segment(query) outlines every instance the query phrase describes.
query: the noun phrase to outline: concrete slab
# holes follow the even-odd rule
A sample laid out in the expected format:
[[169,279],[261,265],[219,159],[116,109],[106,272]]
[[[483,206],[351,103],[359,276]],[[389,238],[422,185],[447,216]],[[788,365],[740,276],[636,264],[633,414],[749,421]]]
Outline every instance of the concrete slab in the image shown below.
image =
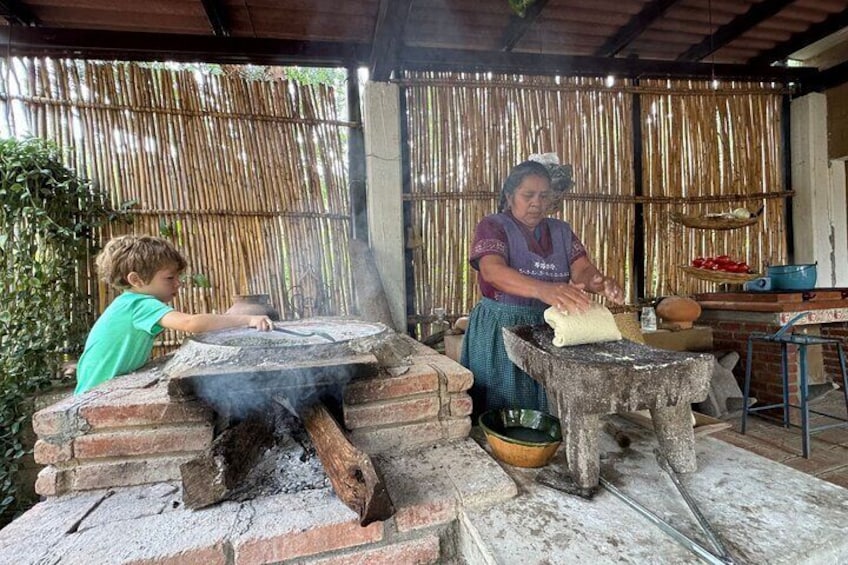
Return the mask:
[[[843,563],[848,559],[848,491],[707,436],[697,441],[698,472],[681,476],[681,480],[738,562],[757,564]],[[538,471],[505,467],[519,484],[521,494],[516,498],[479,511],[465,510],[460,513],[461,548],[470,563],[571,563],[575,562],[672,563],[696,563],[700,560],[603,488],[591,502],[534,483]],[[607,438],[602,439],[602,476],[691,538],[709,548],[707,541],[670,479],[659,468],[653,453],[657,445],[651,433],[616,420],[634,440],[630,448],[623,451]]]
[[475,441],[467,438],[427,447],[376,456],[375,462],[382,474],[396,510],[395,518],[398,529],[402,532],[448,522],[455,520],[458,509],[462,506],[473,508],[502,501],[515,496],[518,491],[515,483]]
[[23,565],[36,562],[69,533],[74,531],[85,517],[105,499],[106,491],[93,491],[87,493],[70,495],[40,503],[15,520],[0,531],[0,565]]
[[182,507],[181,494],[181,489],[178,484],[164,483],[149,485],[144,485],[108,491],[101,503],[86,516],[79,525],[76,531],[82,531],[106,524],[129,520],[174,511]]

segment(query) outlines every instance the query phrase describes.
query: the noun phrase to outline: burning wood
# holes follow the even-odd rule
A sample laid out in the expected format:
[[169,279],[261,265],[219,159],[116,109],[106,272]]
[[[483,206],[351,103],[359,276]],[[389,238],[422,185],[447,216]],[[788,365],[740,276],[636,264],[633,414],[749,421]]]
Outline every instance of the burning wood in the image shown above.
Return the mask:
[[206,453],[180,466],[183,489],[183,501],[186,507],[193,509],[202,508],[227,499],[248,473],[263,450],[274,442],[274,427],[265,418],[252,417],[222,432],[214,441]]
[[315,402],[305,409],[296,413],[294,407],[283,397],[275,395],[274,400],[302,418],[305,428],[311,439],[336,494],[343,503],[359,515],[361,527],[373,522],[386,520],[394,514],[394,508],[382,478],[367,454],[352,445],[341,428],[327,408],[322,402]]

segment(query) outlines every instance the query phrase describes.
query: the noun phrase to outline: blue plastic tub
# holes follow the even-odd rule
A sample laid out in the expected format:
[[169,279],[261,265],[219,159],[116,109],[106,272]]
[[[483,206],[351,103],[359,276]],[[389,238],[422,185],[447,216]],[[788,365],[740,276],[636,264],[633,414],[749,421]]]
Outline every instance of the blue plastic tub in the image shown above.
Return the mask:
[[799,265],[776,265],[767,267],[767,275],[771,281],[772,290],[809,290],[815,288],[817,276],[816,264],[801,264]]

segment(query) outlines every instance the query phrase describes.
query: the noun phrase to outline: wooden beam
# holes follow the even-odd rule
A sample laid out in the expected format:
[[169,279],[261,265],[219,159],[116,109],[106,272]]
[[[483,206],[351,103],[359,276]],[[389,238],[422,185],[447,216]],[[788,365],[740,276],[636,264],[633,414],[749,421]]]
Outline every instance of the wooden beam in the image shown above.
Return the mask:
[[579,56],[543,55],[529,53],[411,48],[406,47],[401,53],[401,64],[404,69],[419,71],[461,71],[570,76],[613,76],[630,78],[649,77],[704,78],[771,80],[783,82],[801,82],[816,75],[816,71],[810,68],[756,67],[747,65],[715,64],[600,57]]
[[845,61],[820,72],[812,81],[804,84],[801,89],[797,92],[797,96],[802,96],[812,92],[820,92],[840,86],[848,81],[848,61]]
[[796,0],[765,0],[754,5],[745,13],[738,16],[717,30],[698,44],[691,47],[677,58],[678,61],[699,61],[708,55],[722,48],[762,22],[778,13]]
[[22,2],[18,0],[0,0],[0,16],[3,16],[11,25],[34,26],[39,24],[37,19],[29,8]]
[[508,27],[501,38],[502,51],[511,51],[514,47],[524,36],[541,13],[549,0],[538,0],[527,9],[523,18],[513,13]]
[[200,62],[230,64],[303,65],[342,67],[352,63],[365,64],[370,50],[365,44],[318,41],[304,41],[189,35],[32,27],[0,26],[0,44],[13,56],[43,56],[85,59],[108,59],[134,61],[159,61]]
[[231,33],[225,6],[218,0],[201,0],[205,12],[215,35],[221,37],[229,37]]
[[818,81],[823,91],[840,86],[848,81],[848,61],[844,61],[820,73]]
[[759,66],[767,65],[784,60],[793,53],[848,26],[848,7],[841,12],[834,14],[821,22],[810,26],[807,30],[794,34],[786,41],[765,52],[748,60],[747,64]]
[[648,27],[665,14],[665,12],[681,0],[653,0],[644,6],[641,11],[633,16],[615,35],[611,37],[595,52],[595,56],[602,57],[610,57],[616,55],[645,31]]
[[411,0],[381,0],[378,11],[378,17],[373,36],[369,65],[370,76],[371,80],[380,81],[388,80],[397,63],[399,50],[402,43],[402,38],[411,5]]

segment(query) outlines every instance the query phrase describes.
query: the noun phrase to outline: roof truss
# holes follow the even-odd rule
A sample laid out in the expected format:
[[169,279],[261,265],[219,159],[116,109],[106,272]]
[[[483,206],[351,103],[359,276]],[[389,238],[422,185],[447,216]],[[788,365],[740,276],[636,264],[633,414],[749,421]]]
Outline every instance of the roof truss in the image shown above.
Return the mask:
[[616,55],[646,30],[654,22],[661,17],[670,8],[681,0],[654,0],[644,6],[642,10],[636,14],[613,36],[608,39],[594,54],[599,57],[608,57]]
[[766,65],[784,60],[793,53],[839,30],[848,25],[848,7],[841,12],[835,14],[820,23],[812,25],[805,31],[792,35],[789,40],[758,56],[751,58],[747,63],[753,65]]
[[16,25],[31,26],[38,25],[38,21],[32,12],[24,3],[17,0],[0,0],[0,16],[4,17],[11,25]]
[[226,37],[230,36],[230,30],[227,16],[226,9],[220,0],[202,0],[203,7],[215,35]]
[[501,42],[503,51],[511,51],[514,47],[524,36],[541,13],[549,0],[536,0],[531,6],[526,9],[525,16],[521,17],[514,13],[511,17],[509,25],[503,34]]
[[370,75],[373,80],[382,81],[388,80],[392,72],[397,65],[397,57],[400,46],[400,40],[408,17],[411,4],[411,0],[381,0],[378,13],[378,18],[373,36],[369,64]]
[[762,22],[778,13],[788,5],[796,0],[763,0],[762,2],[755,4],[745,13],[738,16],[717,30],[698,44],[691,47],[677,58],[678,61],[698,61],[725,46]]

